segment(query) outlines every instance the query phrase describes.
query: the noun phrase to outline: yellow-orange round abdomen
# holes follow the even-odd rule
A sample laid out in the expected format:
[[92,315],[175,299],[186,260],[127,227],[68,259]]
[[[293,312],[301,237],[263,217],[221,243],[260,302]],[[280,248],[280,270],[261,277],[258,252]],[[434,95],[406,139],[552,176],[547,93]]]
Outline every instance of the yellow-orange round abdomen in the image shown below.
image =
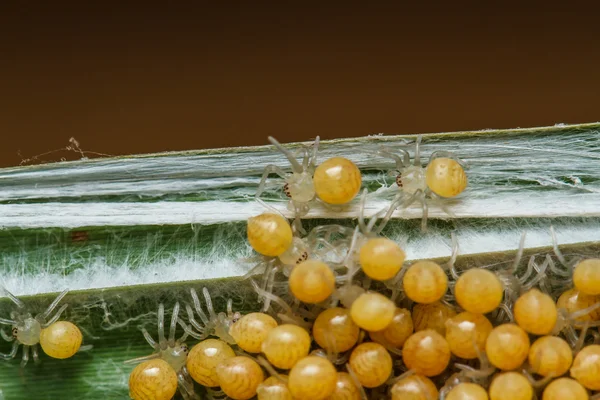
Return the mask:
[[455,296],[458,303],[464,310],[478,314],[485,314],[491,312],[499,306],[502,300],[504,290],[502,284],[498,278],[494,273],[484,269],[478,268],[473,268],[461,275],[457,281],[455,287]]
[[527,359],[530,347],[530,342],[527,333],[521,328],[515,324],[504,324],[495,327],[489,335],[486,342],[486,353],[490,362],[496,367],[502,370],[512,370],[518,368]]
[[200,342],[193,347],[188,355],[186,363],[186,367],[192,379],[203,386],[212,387],[219,386],[216,373],[216,367],[226,360],[235,356],[233,349],[226,343],[217,339],[207,339]]
[[491,323],[484,315],[467,312],[463,312],[446,321],[446,339],[452,353],[461,358],[468,359],[473,359],[477,358],[479,354],[485,351],[485,346],[487,339],[493,328]]
[[317,344],[322,348],[331,351],[335,353],[344,352],[352,348],[358,341],[360,330],[357,324],[352,320],[349,310],[337,307],[323,310],[317,317],[312,327],[313,336]]
[[544,390],[542,400],[588,400],[589,398],[588,394],[584,387],[574,379],[566,378],[560,378],[551,382]]
[[307,260],[295,266],[292,271],[289,277],[289,287],[293,295],[301,301],[308,303],[320,303],[329,297],[333,292],[335,288],[335,276],[329,265],[317,260]]
[[426,183],[430,190],[439,196],[449,198],[454,197],[461,193],[467,186],[468,180],[465,172],[462,166],[455,160],[448,158],[436,158],[429,163],[426,170]]
[[351,309],[351,316],[353,320],[359,327],[368,331],[379,331],[385,329],[392,321],[394,317],[396,307],[393,301],[381,294],[373,292],[362,293],[352,304]]
[[433,330],[423,330],[415,333],[406,340],[402,352],[403,361],[408,368],[413,370],[417,373],[424,375],[428,377],[438,375],[445,370],[449,363],[451,354],[448,344],[443,336]]
[[136,400],[170,400],[175,396],[178,385],[177,374],[167,362],[161,359],[153,359],[141,363],[134,368],[129,377],[129,394],[131,399]]
[[241,356],[237,356],[227,359],[216,367],[216,372],[220,388],[226,395],[235,400],[246,400],[255,396],[259,385],[264,381],[264,375],[263,371],[257,362],[248,357]]
[[360,248],[359,259],[363,272],[368,276],[373,279],[381,281],[388,280],[394,277],[401,269],[405,259],[405,252],[393,241],[386,238],[371,238]]
[[70,358],[79,351],[83,338],[80,329],[75,325],[67,321],[59,321],[54,323],[47,328],[41,330],[40,337],[40,344],[45,354],[53,358],[62,359]]
[[265,213],[248,219],[247,228],[247,235],[249,243],[254,250],[263,255],[271,257],[276,257],[282,254],[289,248],[292,243],[293,236],[291,227],[287,220],[278,214],[270,213]]
[[344,204],[350,202],[359,192],[362,182],[361,173],[357,166],[351,161],[345,158],[339,157],[334,157],[323,162],[316,168],[313,179],[315,190],[318,197],[326,203],[334,205]]
[[587,259],[578,263],[575,268],[573,274],[573,285],[581,292],[588,295],[600,295],[600,259]]
[[551,374],[555,377],[561,376],[567,372],[571,366],[573,359],[572,351],[569,345],[564,339],[554,336],[545,336],[536,340],[531,346],[528,357],[529,364],[534,372],[542,376],[547,376]]
[[337,377],[337,371],[331,362],[324,358],[317,356],[309,356],[298,361],[290,371],[288,383],[288,387],[294,399],[325,400],[334,393],[336,387]]
[[418,303],[428,304],[440,300],[446,292],[448,285],[448,280],[445,272],[438,264],[430,261],[419,261],[409,267],[406,271],[403,278],[403,286],[406,296]]
[[557,309],[553,299],[548,295],[536,289],[531,289],[518,298],[514,305],[514,317],[517,324],[527,332],[537,335],[546,335],[552,332],[556,323],[558,315]]
[[390,393],[392,397],[392,400],[427,400],[438,399],[439,393],[434,383],[428,378],[419,374],[414,374],[397,381],[392,387]]
[[352,351],[350,358],[349,363],[357,378],[361,385],[368,388],[372,388],[380,386],[388,379],[392,371],[392,358],[386,349],[380,344],[372,342],[367,342],[359,345]]
[[533,397],[533,390],[532,386],[528,380],[523,374],[516,372],[504,372],[496,375],[493,380],[490,386],[489,391],[490,400],[531,400]]

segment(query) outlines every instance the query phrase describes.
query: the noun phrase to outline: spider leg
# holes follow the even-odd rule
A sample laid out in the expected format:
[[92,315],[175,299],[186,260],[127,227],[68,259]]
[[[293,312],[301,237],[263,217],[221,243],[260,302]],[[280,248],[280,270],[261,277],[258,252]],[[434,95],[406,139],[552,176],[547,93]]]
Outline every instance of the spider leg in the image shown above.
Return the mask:
[[424,192],[419,189],[415,192],[416,198],[421,204],[422,208],[422,212],[421,229],[422,233],[427,231],[428,209],[428,205],[426,200],[426,196],[425,192]]
[[[52,312],[63,298],[65,297],[69,290],[65,289],[64,291],[59,294],[56,298],[42,314],[38,315],[38,319],[44,321],[49,317]],[[59,310],[59,314],[67,307],[65,306],[62,307],[60,312]]]
[[186,304],[185,308],[188,315],[188,319],[190,324],[201,333],[203,333],[205,328],[199,323],[195,320],[192,308],[188,305]]
[[179,391],[181,395],[184,400],[200,400],[200,397],[195,393],[194,388],[194,384],[189,375],[185,366],[177,374],[177,376]]
[[562,253],[559,249],[558,247],[558,243],[555,231],[552,225],[551,225],[550,229],[551,233],[554,252],[556,256],[561,263],[562,264],[570,270],[570,269],[566,260]]
[[16,354],[17,354],[18,348],[20,344],[17,340],[13,344],[10,352],[6,354],[2,353],[0,353],[0,358],[4,360],[9,360],[15,358]]
[[62,306],[61,307],[57,312],[50,320],[46,322],[41,324],[42,326],[42,328],[46,328],[56,322],[60,317],[63,312],[67,309],[68,305],[69,304],[66,304]]
[[205,286],[203,289],[203,293],[211,321],[216,321],[217,317],[213,307],[212,300],[209,292],[207,288]]
[[93,349],[94,346],[92,345],[82,345],[77,352],[78,353],[85,352],[90,350]]
[[310,170],[314,170],[316,165],[318,149],[319,148],[320,138],[319,136],[316,136],[315,141],[313,145],[313,152],[311,157],[310,160],[308,168]]
[[456,280],[460,277],[459,276],[455,266],[455,264],[458,254],[459,248],[458,241],[454,232],[451,232],[452,249],[451,256],[450,260],[448,262],[447,267],[450,271],[452,277]]
[[274,146],[287,157],[295,173],[302,173],[303,171],[302,167],[294,157],[292,153],[286,149],[274,138],[270,136],[269,135],[268,139]]
[[415,146],[414,165],[417,166],[421,166],[420,155],[420,146],[422,138],[422,135],[418,135],[415,141]]
[[400,149],[396,150],[402,153],[402,158],[399,156],[384,148],[382,148],[374,152],[378,155],[391,159],[395,162],[397,171],[401,171],[406,167],[410,166],[410,158],[409,154],[406,150]]
[[230,297],[227,302],[227,315],[229,319],[232,319],[233,317],[232,300]]
[[156,342],[145,328],[142,328],[141,330],[143,335],[145,339],[151,347],[157,350],[158,350],[159,347]]
[[8,319],[0,318],[0,324],[13,326],[17,324],[17,322],[13,320]]
[[[400,191],[391,202],[389,207],[385,215],[382,219],[379,225],[375,230],[374,233],[378,234],[381,233],[391,218],[394,212],[403,202],[405,195]],[[414,195],[409,198],[411,204],[414,200]]]
[[190,336],[188,332],[193,330],[187,326],[181,318],[178,318],[177,321],[178,324],[183,328],[184,332],[182,336],[177,340],[177,343],[184,343],[188,336]]
[[267,165],[265,168],[256,192],[255,197],[261,204],[268,208],[272,208],[269,206],[260,199],[260,197],[265,190],[266,184],[267,179],[269,175],[273,173],[276,174],[283,179],[285,179],[287,175],[281,168],[275,165]]
[[366,204],[367,189],[365,188],[362,193],[360,199],[359,211],[358,216],[358,224],[362,232],[366,234],[369,231],[367,231],[365,222],[364,218],[365,202]]
[[146,361],[155,359],[160,358],[160,353],[154,353],[149,355],[136,358],[124,361],[124,364],[137,364]]
[[17,307],[22,309],[25,308],[25,304],[19,299],[6,289],[4,286],[0,285],[0,288],[4,293]]
[[3,329],[0,329],[0,335],[5,341],[10,342],[14,341],[15,338],[11,335],[7,334]]
[[30,346],[24,345],[23,348],[23,352],[22,359],[20,364],[23,369],[27,364],[29,360],[29,352]]
[[199,299],[195,290],[195,289],[191,288],[190,291],[194,305],[196,311],[204,324],[205,325],[209,324],[209,320],[208,318],[202,309]]
[[174,347],[175,345],[175,338],[177,323],[180,306],[178,301],[176,303],[174,307],[172,316],[169,328],[169,336],[168,340],[169,346]]
[[37,344],[31,347],[32,357],[33,355],[34,364],[39,365],[40,363],[38,346]]
[[164,329],[165,329],[164,320],[164,304],[160,302],[158,312],[158,344],[161,349],[165,350],[167,347],[167,342],[165,338]]

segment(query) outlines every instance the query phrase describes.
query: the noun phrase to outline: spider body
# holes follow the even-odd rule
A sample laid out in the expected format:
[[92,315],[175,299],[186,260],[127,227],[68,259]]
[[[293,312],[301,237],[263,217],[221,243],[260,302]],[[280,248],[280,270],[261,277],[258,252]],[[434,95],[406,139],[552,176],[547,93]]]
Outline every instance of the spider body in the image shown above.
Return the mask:
[[452,154],[444,151],[433,152],[426,167],[422,167],[420,153],[421,134],[416,138],[413,164],[410,163],[410,154],[405,150],[400,150],[402,157],[382,148],[377,154],[394,160],[398,174],[395,181],[400,191],[392,201],[383,222],[384,226],[398,207],[406,208],[415,202],[420,202],[423,212],[421,230],[426,230],[428,214],[428,201],[435,199],[444,199],[456,197],[466,189],[468,181],[464,168],[465,164]]
[[[159,362],[155,367],[157,374],[153,374],[144,367],[139,366],[131,373],[129,383],[130,393],[138,397],[133,397],[134,400],[159,399],[166,398],[162,386],[163,381],[171,382],[172,373],[176,375],[179,391],[185,400],[200,399],[194,391],[192,379],[186,367],[189,350],[185,342],[190,329],[179,320],[179,302],[175,305],[168,330],[168,338],[165,334],[164,306],[161,302],[158,311],[158,341],[155,341],[145,328],[142,328],[143,337],[154,350],[153,354],[126,361],[125,364],[135,364],[142,363],[141,365],[147,366],[159,360],[163,361],[171,368],[172,372],[165,371],[164,364]],[[176,330],[178,322],[183,327],[185,332],[180,338],[176,339]]]
[[7,354],[0,354],[0,358],[7,360],[16,357],[19,346],[23,345],[23,352],[21,366],[23,367],[28,363],[30,351],[35,363],[39,363],[39,354],[38,345],[40,345],[46,354],[51,357],[62,359],[71,357],[80,350],[88,349],[90,347],[81,348],[82,334],[78,327],[71,323],[58,320],[68,305],[64,305],[50,318],[53,311],[67,294],[68,290],[62,291],[44,312],[33,316],[26,308],[25,304],[5,289],[5,294],[17,307],[10,315],[11,319],[0,318],[0,324],[12,326],[11,336],[0,329],[0,333],[3,339],[9,342],[13,342],[11,352]]

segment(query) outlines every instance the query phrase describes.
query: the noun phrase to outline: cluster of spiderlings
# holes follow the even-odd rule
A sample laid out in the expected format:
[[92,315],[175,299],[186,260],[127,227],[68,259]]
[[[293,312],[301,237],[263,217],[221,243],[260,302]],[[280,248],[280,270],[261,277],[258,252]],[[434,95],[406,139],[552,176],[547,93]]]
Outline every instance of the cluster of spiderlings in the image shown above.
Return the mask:
[[74,324],[68,321],[58,321],[69,304],[64,304],[53,315],[53,312],[68,292],[68,290],[63,291],[48,307],[45,311],[33,316],[24,303],[4,288],[0,288],[4,293],[14,304],[16,308],[11,314],[9,319],[0,317],[0,325],[9,325],[12,333],[8,334],[0,328],[0,334],[5,341],[13,343],[11,351],[6,354],[0,353],[0,359],[10,360],[16,357],[20,346],[23,346],[21,366],[25,368],[31,354],[35,363],[40,363],[38,344],[45,354],[55,359],[66,359],[74,356],[77,352],[89,350],[92,346],[82,346],[83,337],[79,328]]
[[[423,206],[425,223],[428,196],[453,197],[465,189],[467,180],[460,162],[450,154],[435,153],[426,169],[421,167],[417,146],[414,165],[410,166],[408,152],[401,158],[383,149],[380,154],[396,159],[400,174],[397,182],[402,192],[389,208],[376,213],[367,223],[364,217],[366,190],[362,196],[356,229],[335,225],[318,226],[306,234],[300,220],[312,200],[335,206],[353,201],[360,189],[360,170],[349,160],[334,158],[316,166],[317,143],[312,150],[303,147],[304,159],[302,165],[274,139],[270,139],[292,162],[292,176],[270,165],[263,176],[257,197],[263,192],[266,178],[274,172],[286,179],[284,190],[290,199],[295,220],[292,224],[274,209],[249,219],[247,231],[249,244],[258,254],[256,267],[245,276],[258,294],[262,309],[242,316],[232,311],[230,302],[226,312],[215,313],[208,290],[203,290],[206,313],[195,291],[191,291],[192,304],[186,305],[187,320],[179,317],[179,304],[174,307],[168,337],[164,333],[164,308],[159,308],[158,343],[147,332],[143,333],[155,351],[132,372],[130,382],[131,398],[149,400],[171,399],[178,389],[184,400],[197,398],[193,382],[206,388],[207,398],[256,399],[386,399],[427,400],[442,399],[543,400],[600,398],[600,345],[600,259],[565,259],[554,240],[554,255],[532,255],[526,267],[521,265],[525,234],[513,263],[457,269],[458,244],[453,236],[453,254],[445,265],[425,260],[408,264],[400,244],[380,235],[395,208],[419,201]],[[200,341],[188,352],[183,342],[188,335]],[[175,340],[177,325],[183,329],[183,337]]]

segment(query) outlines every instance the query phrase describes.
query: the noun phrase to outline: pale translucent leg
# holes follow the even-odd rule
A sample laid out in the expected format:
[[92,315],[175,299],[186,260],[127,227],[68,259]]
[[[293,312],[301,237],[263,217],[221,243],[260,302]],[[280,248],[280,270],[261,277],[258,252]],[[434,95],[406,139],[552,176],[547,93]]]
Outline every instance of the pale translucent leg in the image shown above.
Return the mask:
[[452,250],[450,259],[448,262],[447,267],[449,270],[454,280],[458,280],[459,276],[458,272],[456,269],[455,264],[458,254],[459,250],[459,246],[457,238],[455,233],[451,231],[451,250]]
[[361,400],[367,400],[367,396],[363,387],[360,383],[357,376],[351,367],[349,363],[347,363],[346,366],[347,371],[355,385],[359,390],[360,392],[360,396]]
[[205,286],[203,289],[203,293],[205,300],[208,312],[209,312],[210,320],[212,321],[216,321],[217,317],[217,316],[214,310],[211,297],[209,292],[207,288]]
[[19,344],[20,346],[19,342],[15,341],[13,344],[10,352],[6,354],[2,353],[0,353],[0,358],[4,360],[9,360],[15,358],[18,350]]
[[511,271],[514,273],[517,271],[523,255],[526,236],[526,231],[524,231],[521,236],[518,249]]
[[[65,289],[64,291],[60,293],[57,297],[43,313],[38,316],[39,320],[46,321],[52,312],[63,298],[65,297],[69,290]],[[63,306],[62,310],[63,312],[66,307],[67,306]],[[60,310],[59,313],[61,312]]]
[[154,353],[149,355],[140,357],[137,358],[124,361],[124,364],[137,364],[146,361],[160,358],[160,353]]
[[190,289],[190,291],[194,305],[195,309],[198,314],[204,325],[206,325],[210,322],[208,318],[202,309],[200,302],[195,290],[194,289]]
[[375,152],[381,156],[392,159],[395,162],[397,171],[401,171],[406,167],[410,166],[410,156],[406,150],[397,150],[402,153],[402,158],[399,156],[384,148],[382,148]]
[[427,206],[424,198],[424,194],[421,190],[417,190],[416,192],[407,199],[405,199],[404,193],[399,193],[391,203],[386,214],[385,215],[377,228],[374,232],[377,233],[381,233],[387,224],[390,220],[394,212],[398,208],[406,208],[416,201],[421,201],[423,209],[422,230],[424,225],[426,228],[427,216]]
[[190,306],[186,304],[186,309],[188,316],[188,320],[191,325],[196,329],[197,329],[199,333],[193,332],[188,326],[184,324],[180,324],[184,329],[187,334],[198,340],[203,340],[208,336],[205,332],[205,327],[201,325],[195,320],[193,312]]
[[35,364],[37,365],[40,364],[39,353],[38,346],[37,344],[33,346],[32,346],[31,350],[33,359]]
[[[545,272],[548,267],[549,263],[547,258],[540,268],[536,268],[537,274],[535,278],[531,281],[523,286],[523,291],[529,290],[537,285],[541,283],[545,280],[546,276]],[[548,293],[548,288],[542,285],[541,288],[544,292]],[[529,263],[531,266],[531,262]],[[534,256],[531,257],[534,258]],[[528,268],[529,270],[529,264]]]
[[179,391],[182,396],[184,400],[200,400],[200,397],[195,393],[194,388],[194,384],[185,366],[177,374]]
[[68,304],[66,304],[62,306],[61,307],[53,317],[45,323],[42,323],[42,328],[47,328],[58,320],[63,312],[68,308]]
[[422,135],[418,135],[415,141],[415,146],[414,165],[417,166],[421,166],[420,155],[420,146],[422,138]]
[[7,334],[3,329],[0,329],[0,335],[5,341],[10,342],[14,341],[15,338],[11,335]]
[[[556,256],[562,264],[570,270],[569,266],[565,258],[562,253],[559,249],[558,247],[558,243],[555,231],[552,225],[551,225],[550,229],[551,233],[554,251],[554,252]],[[568,271],[571,272],[573,271]]]
[[320,141],[320,138],[321,137],[317,136],[313,145],[313,151],[312,156],[310,160],[309,167],[308,165],[309,170],[314,170],[316,166],[318,150]]
[[176,303],[174,307],[170,324],[169,329],[169,335],[168,342],[170,347],[174,347],[176,343],[175,342],[176,329],[177,325],[178,318],[180,306],[179,302],[176,302]]
[[164,329],[165,329],[164,320],[164,304],[160,302],[158,312],[158,343],[159,347],[163,350],[167,349],[168,345],[168,344],[165,338],[165,334]]
[[0,287],[4,293],[17,307],[22,309],[25,308],[25,304],[10,292],[5,288],[6,287],[1,286]]
[[292,153],[286,149],[274,138],[270,136],[269,135],[268,139],[278,150],[284,154],[289,161],[291,165],[293,170],[297,173],[301,173],[303,171],[302,167],[294,157]]
[[16,321],[8,319],[0,318],[0,324],[12,326],[16,325],[17,323]]
[[358,216],[358,224],[360,228],[363,233],[368,233],[365,222],[364,215],[365,206],[367,194],[367,189],[365,188],[362,193],[360,199],[359,211]]
[[23,353],[21,363],[20,362],[21,367],[25,367],[27,364],[29,360],[29,352],[30,346],[24,345],[23,348]]
[[77,352],[78,353],[86,352],[92,350],[94,346],[92,345],[82,345]]
[[266,208],[272,211],[280,214],[280,212],[273,207],[264,202],[260,197],[264,191],[266,186],[266,182],[269,175],[273,173],[279,176],[284,179],[286,178],[286,174],[280,167],[273,165],[267,165],[264,170],[262,177],[257,189],[255,196],[256,201]]
[[151,347],[158,350],[159,348],[158,344],[156,342],[151,336],[145,328],[142,328],[141,330],[143,335],[145,339]]

